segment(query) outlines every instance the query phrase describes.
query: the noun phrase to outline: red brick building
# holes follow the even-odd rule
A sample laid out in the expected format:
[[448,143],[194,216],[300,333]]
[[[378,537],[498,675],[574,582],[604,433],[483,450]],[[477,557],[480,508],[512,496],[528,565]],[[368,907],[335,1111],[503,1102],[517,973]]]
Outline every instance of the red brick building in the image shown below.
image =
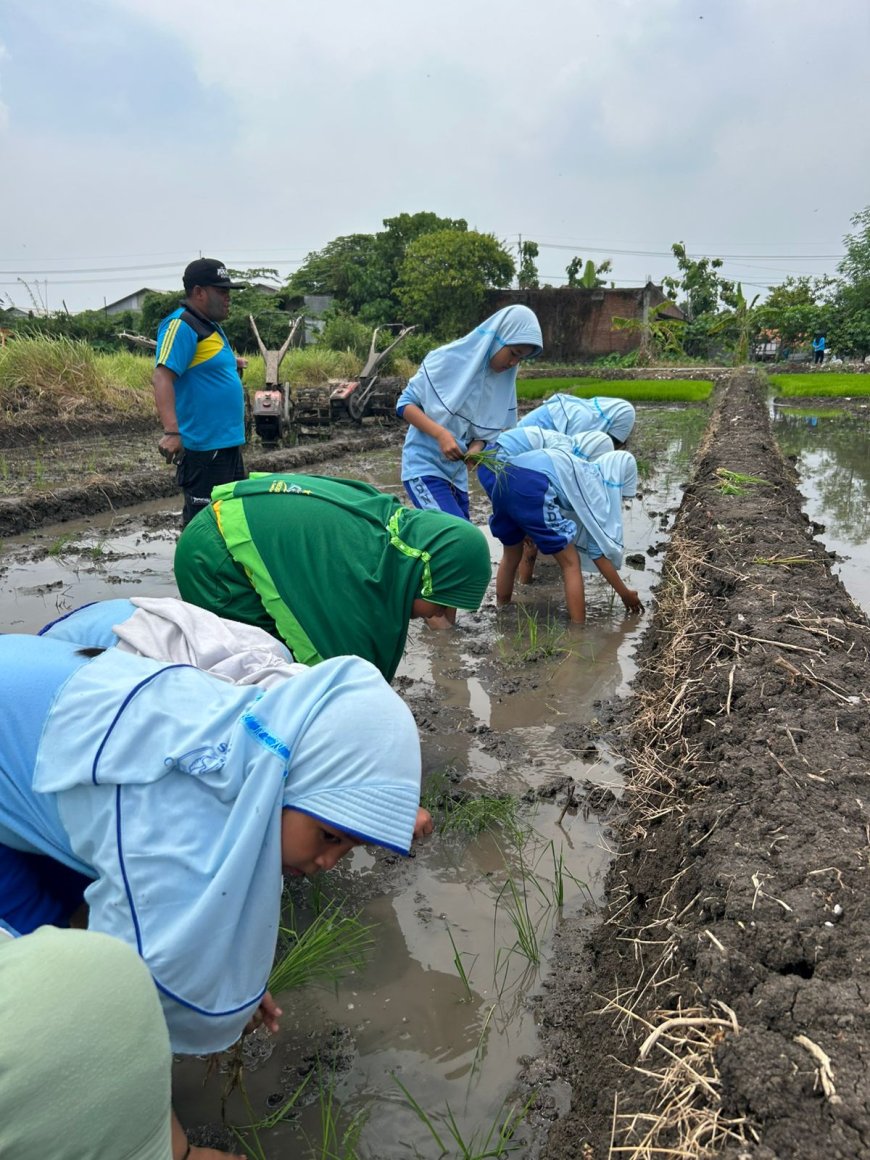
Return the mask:
[[660,311],[655,308],[668,301],[661,288],[650,282],[643,288],[588,289],[563,287],[526,290],[490,290],[487,295],[484,318],[506,305],[522,304],[531,308],[539,319],[543,333],[544,357],[547,361],[587,361],[610,353],[624,354],[636,349],[640,344],[641,334],[636,330],[612,330],[613,317],[641,320],[647,315],[684,319],[683,311],[671,305]]

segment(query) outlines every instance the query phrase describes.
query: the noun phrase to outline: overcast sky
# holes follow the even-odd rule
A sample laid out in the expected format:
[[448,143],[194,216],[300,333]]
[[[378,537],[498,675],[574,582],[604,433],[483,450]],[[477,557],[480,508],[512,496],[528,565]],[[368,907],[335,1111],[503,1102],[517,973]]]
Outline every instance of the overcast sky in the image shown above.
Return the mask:
[[187,261],[201,253],[239,267],[274,265],[286,277],[304,256],[340,234],[378,231],[385,216],[428,209],[494,234],[515,250],[519,235],[539,242],[541,280],[559,284],[571,257],[613,258],[616,283],[633,285],[674,271],[670,243],[683,239],[692,253],[728,257],[725,271],[752,291],[792,274],[834,272],[850,216],[870,202],[870,4],[863,0],[501,0],[308,0],[0,0],[0,296],[30,306],[23,278],[55,308],[98,307],[142,286],[173,290]]

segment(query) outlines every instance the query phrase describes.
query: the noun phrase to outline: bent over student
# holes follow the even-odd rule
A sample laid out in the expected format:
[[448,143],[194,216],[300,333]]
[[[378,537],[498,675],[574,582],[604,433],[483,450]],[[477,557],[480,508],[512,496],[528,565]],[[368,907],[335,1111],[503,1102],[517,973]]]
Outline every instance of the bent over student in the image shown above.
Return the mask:
[[515,579],[522,559],[524,538],[528,536],[542,553],[554,557],[561,568],[569,617],[576,623],[585,623],[586,607],[582,569],[597,569],[615,590],[628,611],[643,611],[638,593],[626,586],[617,572],[623,557],[622,499],[636,495],[637,468],[633,455],[624,451],[611,451],[588,463],[562,447],[552,446],[508,456],[495,471],[483,464],[477,473],[494,506],[489,528],[505,547],[496,578],[497,604],[504,605],[511,601]]
[[400,662],[411,617],[435,617],[446,608],[478,609],[493,573],[489,549],[482,531],[441,511],[417,511],[404,506],[399,500],[359,481],[306,475],[254,475],[249,480],[215,489],[212,504],[183,531],[176,548],[174,571],[182,599],[228,618],[261,627],[285,642],[298,662],[311,666],[330,656],[352,653],[371,661],[391,681]]
[[46,922],[63,926],[76,903],[74,883],[87,882],[88,927],[126,941],[143,958],[157,987],[174,1051],[192,1054],[220,1051],[234,1042],[257,1010],[274,1030],[279,1013],[266,989],[276,947],[283,875],[308,875],[330,869],[357,844],[375,844],[407,855],[417,819],[420,788],[420,745],[411,713],[371,664],[355,657],[337,657],[271,688],[231,685],[190,666],[153,661],[112,647],[92,658],[67,640],[11,635],[0,637],[0,688],[8,725],[0,736],[0,919],[23,934]]
[[590,431],[600,431],[610,436],[618,449],[625,444],[635,424],[636,413],[633,404],[620,398],[603,396],[586,399],[567,394],[555,394],[520,419],[518,426],[523,427],[531,426],[558,431],[571,437]]
[[522,359],[539,356],[543,348],[539,321],[528,307],[514,304],[497,312],[464,337],[430,352],[397,401],[397,412],[409,425],[402,454],[401,479],[408,495],[416,508],[442,511],[469,519],[468,477],[465,455],[479,450],[502,430],[515,426],[517,410],[516,389],[517,368]]

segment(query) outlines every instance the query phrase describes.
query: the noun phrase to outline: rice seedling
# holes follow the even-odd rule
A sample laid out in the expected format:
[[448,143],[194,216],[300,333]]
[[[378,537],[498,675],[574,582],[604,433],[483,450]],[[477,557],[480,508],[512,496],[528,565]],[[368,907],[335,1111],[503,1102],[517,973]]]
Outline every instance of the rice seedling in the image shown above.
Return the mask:
[[517,385],[517,398],[542,400],[555,393],[569,393],[581,398],[589,398],[606,395],[619,397],[634,402],[699,402],[707,399],[712,391],[713,382],[681,379],[650,380],[646,379],[608,380],[593,377],[535,378],[518,378]]
[[567,655],[570,650],[565,649],[562,645],[566,632],[565,628],[549,609],[542,617],[537,609],[528,610],[523,604],[516,605],[517,623],[512,636],[499,641],[499,651],[505,663],[521,664],[548,658],[561,653]]
[[57,537],[49,546],[47,550],[47,554],[52,557],[59,557],[64,551],[75,539],[74,533],[68,532]]
[[279,953],[268,982],[268,988],[273,994],[315,982],[336,983],[348,970],[359,969],[364,965],[366,953],[373,943],[372,928],[361,923],[358,918],[341,914],[338,903],[329,903],[319,912],[305,929],[300,930],[292,903],[289,909],[289,925],[283,923],[279,929]]
[[[459,1160],[496,1160],[517,1149],[519,1144],[513,1142],[513,1136],[528,1111],[532,1101],[533,1096],[523,1105],[512,1104],[506,1111],[504,1103],[491,1124],[474,1132],[469,1139],[465,1139],[450,1106],[446,1104],[444,1113],[428,1114],[393,1072],[392,1078],[403,1094],[407,1102],[440,1150],[440,1157],[454,1156]],[[445,1142],[445,1138],[453,1141],[452,1145]]]
[[510,873],[496,900],[496,912],[504,900],[504,908],[515,931],[516,939],[514,946],[531,964],[538,965],[540,961],[540,949],[537,926],[531,912],[527,887],[527,882],[535,876],[528,876],[524,869],[520,875],[519,882]]
[[475,836],[485,832],[505,832],[517,841],[528,832],[528,827],[518,817],[519,799],[510,795],[483,795],[477,796],[465,795],[460,801],[451,801],[438,821],[441,834],[458,833],[468,836]]
[[728,470],[722,466],[714,470],[719,482],[713,485],[723,494],[730,495],[742,495],[748,488],[760,484],[770,484],[763,478]]
[[479,957],[475,954],[472,957],[471,966],[467,972],[462,960],[463,954],[469,954],[469,952],[460,952],[457,947],[451,930],[449,925],[447,925],[447,931],[454,954],[453,961],[466,992],[467,999],[471,999],[473,995],[470,984],[470,971]]
[[274,1111],[258,1120],[254,1120],[254,1112],[242,1075],[238,1077],[237,1086],[251,1122],[242,1125],[230,1124],[230,1130],[246,1153],[248,1160],[268,1160],[264,1145],[260,1137],[261,1132],[273,1129],[277,1124],[286,1119],[299,1100],[314,1073],[310,1072],[295,1091]]
[[319,1102],[320,1118],[320,1143],[310,1152],[313,1160],[358,1160],[358,1150],[359,1138],[369,1115],[367,1109],[360,1109],[351,1119],[348,1125],[342,1128],[339,1116],[341,1110],[335,1095],[335,1076],[331,1075],[328,1083],[321,1085]]
[[870,382],[863,373],[838,373],[802,374],[770,375],[769,380],[775,388],[779,397],[841,397],[864,396],[870,393]]

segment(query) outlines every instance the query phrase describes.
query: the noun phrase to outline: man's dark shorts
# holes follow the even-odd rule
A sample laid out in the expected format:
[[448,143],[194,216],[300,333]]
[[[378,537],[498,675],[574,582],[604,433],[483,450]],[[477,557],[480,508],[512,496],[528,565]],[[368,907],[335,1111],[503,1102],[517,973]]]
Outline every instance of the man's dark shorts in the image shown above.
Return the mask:
[[185,450],[176,471],[176,482],[183,491],[185,500],[182,515],[182,527],[186,526],[195,515],[209,505],[213,488],[222,484],[247,479],[247,474],[244,465],[241,446],[206,451],[195,451]]

